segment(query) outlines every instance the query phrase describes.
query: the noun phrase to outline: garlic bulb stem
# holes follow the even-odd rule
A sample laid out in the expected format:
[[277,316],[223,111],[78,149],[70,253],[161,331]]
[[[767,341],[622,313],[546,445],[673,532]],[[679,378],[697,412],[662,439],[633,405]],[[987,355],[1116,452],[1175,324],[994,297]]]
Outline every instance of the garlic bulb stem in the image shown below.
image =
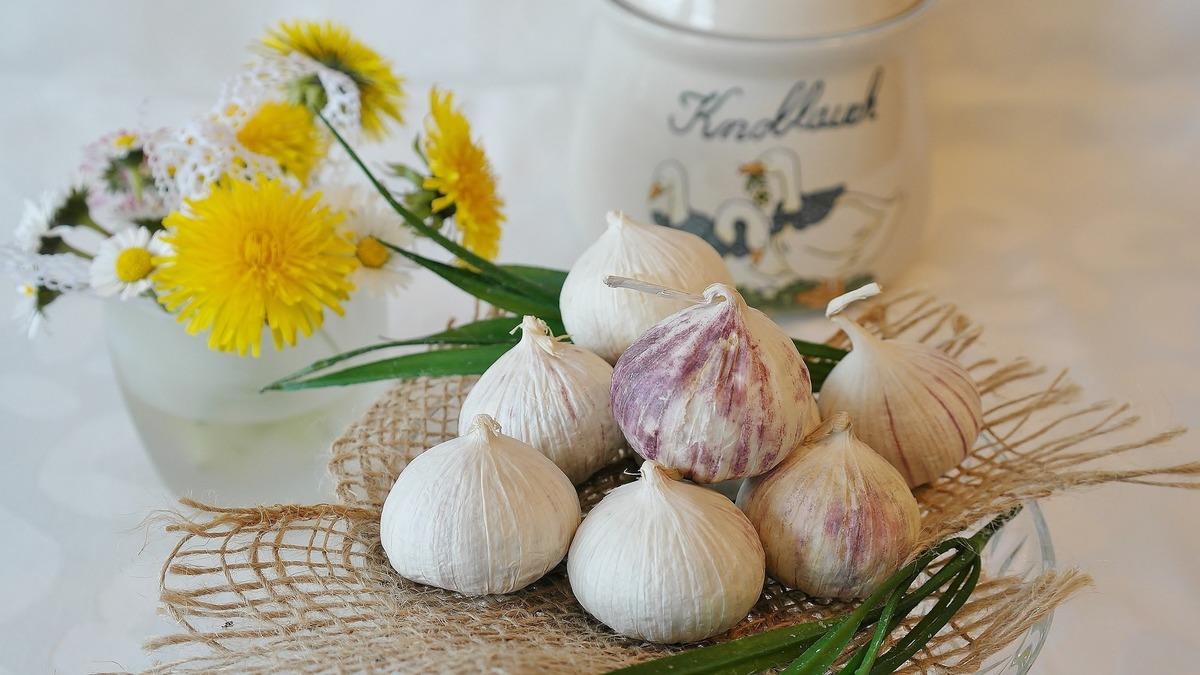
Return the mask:
[[643,462],[639,470],[640,477],[647,481],[647,485],[659,487],[672,482],[682,480],[682,476],[680,472],[652,460],[648,460]]
[[518,326],[514,327],[510,333],[515,333],[518,329],[522,331],[522,341],[528,340],[551,356],[558,356],[557,347],[567,336],[554,336],[545,321],[531,315],[526,315]]
[[701,294],[684,292],[661,285],[622,276],[609,275],[604,277],[604,284],[612,288],[623,288],[637,291],[669,299],[681,300],[695,304],[703,304],[707,302],[706,298]]
[[826,420],[810,435],[809,439],[815,439],[832,434],[844,431],[851,427],[851,422],[849,414],[843,411],[839,411]]
[[604,278],[604,283],[610,287],[634,290],[665,298],[686,301],[697,305],[713,303],[717,298],[738,303],[741,307],[746,304],[743,298],[732,286],[722,283],[714,283],[708,286],[702,294],[690,293],[661,285],[621,276],[609,275]]
[[830,320],[840,328],[849,338],[853,348],[857,348],[866,342],[877,341],[881,339],[873,334],[856,322],[848,317],[838,314],[830,317]]
[[849,338],[853,347],[858,348],[865,341],[870,341],[879,339],[868,331],[855,321],[841,314],[846,307],[855,302],[872,297],[882,293],[882,289],[879,284],[873,282],[839,296],[830,301],[826,309],[826,317],[838,326]]
[[502,432],[501,425],[491,416],[487,414],[477,414],[472,420],[462,435],[474,434],[489,442]]
[[879,284],[873,282],[839,296],[829,302],[826,309],[826,317],[832,319],[839,314],[849,305],[860,300],[869,298],[882,293],[882,289]]

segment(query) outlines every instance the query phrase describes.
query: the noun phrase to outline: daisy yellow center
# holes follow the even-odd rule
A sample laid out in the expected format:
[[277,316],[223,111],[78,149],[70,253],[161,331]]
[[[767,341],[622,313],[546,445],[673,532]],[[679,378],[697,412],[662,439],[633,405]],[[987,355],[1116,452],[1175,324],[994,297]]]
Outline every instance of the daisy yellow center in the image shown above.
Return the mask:
[[325,154],[327,143],[309,112],[302,107],[285,103],[266,102],[249,118],[237,133],[238,142],[252,152],[273,158],[284,171],[297,177],[302,184],[306,183],[309,175]]
[[354,288],[347,276],[358,266],[354,245],[336,231],[342,217],[321,204],[319,195],[292,191],[280,180],[272,180],[259,176],[255,182],[231,181],[219,185],[203,199],[187,201],[188,209],[171,213],[164,221],[170,232],[164,239],[174,247],[174,254],[155,260],[161,263],[152,276],[160,301],[171,311],[176,312],[191,334],[210,329],[210,348],[258,356],[264,325],[270,330],[276,348],[295,343],[298,335],[307,336],[322,325],[326,307],[341,315],[341,303]]
[[374,269],[379,268],[386,264],[390,257],[390,252],[379,240],[374,237],[367,236],[358,241],[356,249],[356,255],[363,266]]
[[121,148],[131,148],[137,139],[136,135],[127,133],[117,136],[113,141],[114,147]]
[[132,283],[143,279],[153,270],[152,255],[148,250],[138,247],[131,247],[120,252],[116,258],[115,271],[118,279],[126,283]]

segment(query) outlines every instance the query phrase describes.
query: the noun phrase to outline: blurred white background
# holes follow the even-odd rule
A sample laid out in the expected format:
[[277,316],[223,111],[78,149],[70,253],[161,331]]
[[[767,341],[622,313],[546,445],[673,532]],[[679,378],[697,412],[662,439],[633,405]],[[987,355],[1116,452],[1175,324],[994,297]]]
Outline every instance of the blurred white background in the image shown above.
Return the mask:
[[[1090,398],[1132,401],[1151,432],[1179,424],[1200,428],[1200,199],[1200,5],[1189,0],[941,0],[928,18],[924,33],[935,188],[927,247],[920,261],[897,286],[924,286],[955,302],[987,326],[985,341],[1000,356],[1024,355],[1071,372]],[[509,209],[502,259],[566,267],[591,236],[567,215],[565,146],[590,30],[601,0],[478,2],[176,2],[5,2],[0,19],[0,236],[7,240],[26,200],[73,178],[82,146],[117,127],[174,125],[205,109],[266,27],[285,18],[333,18],[388,57],[408,79],[410,128],[367,154],[376,159],[405,159],[431,83],[454,89],[494,162]],[[31,344],[14,329],[0,332],[0,674],[138,669],[152,662],[138,647],[143,637],[170,629],[154,612],[158,567],[171,543],[139,526],[148,514],[173,503],[152,470],[118,396],[99,332],[99,308],[89,299],[67,299],[50,310],[48,335]],[[1097,586],[1060,609],[1034,673],[1194,672],[1200,645],[1200,533],[1192,522],[1200,495],[1138,486],[1109,486],[1044,504],[1061,564],[1081,567],[1096,576]],[[471,303],[424,274],[399,304],[392,332],[410,336],[436,328],[452,313],[469,314]],[[1197,459],[1196,439],[1186,439],[1137,462],[1145,465]],[[0,307],[16,301],[11,283],[0,285]]]

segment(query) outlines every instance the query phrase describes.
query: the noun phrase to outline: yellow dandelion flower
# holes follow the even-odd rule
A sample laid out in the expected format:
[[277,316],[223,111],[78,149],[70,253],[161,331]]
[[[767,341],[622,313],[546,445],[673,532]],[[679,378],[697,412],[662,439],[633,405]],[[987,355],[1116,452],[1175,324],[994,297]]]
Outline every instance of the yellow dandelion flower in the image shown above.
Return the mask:
[[157,268],[152,277],[160,302],[186,324],[189,334],[211,329],[209,348],[258,356],[264,324],[271,330],[276,350],[296,342],[297,333],[307,336],[322,325],[325,307],[342,314],[341,303],[354,288],[348,277],[358,265],[354,245],[337,232],[342,216],[320,204],[320,195],[290,191],[282,182],[259,176],[256,181],[222,181],[205,198],[187,201],[187,212],[172,212],[163,222],[169,229],[164,239],[175,248],[173,254],[154,258]]
[[243,124],[236,134],[238,142],[250,151],[274,159],[285,172],[295,176],[302,184],[306,184],[310,174],[325,155],[328,147],[328,140],[317,126],[311,113],[301,106],[278,102],[265,102]]
[[386,135],[385,125],[388,118],[400,124],[404,123],[401,111],[405,96],[402,87],[403,80],[394,74],[389,61],[353,37],[344,26],[332,22],[296,21],[291,23],[281,22],[260,42],[267,48],[284,55],[300,53],[351,78],[359,88],[361,125],[368,136],[378,139]]
[[500,224],[506,220],[501,211],[504,203],[496,192],[496,181],[484,150],[472,141],[468,119],[452,107],[452,92],[441,97],[435,87],[431,92],[431,113],[426,122],[426,136],[424,146],[431,175],[422,182],[425,189],[436,190],[440,196],[431,203],[434,211],[443,211],[453,207],[455,224],[462,233],[462,245],[486,259],[494,259],[498,253],[501,231]]

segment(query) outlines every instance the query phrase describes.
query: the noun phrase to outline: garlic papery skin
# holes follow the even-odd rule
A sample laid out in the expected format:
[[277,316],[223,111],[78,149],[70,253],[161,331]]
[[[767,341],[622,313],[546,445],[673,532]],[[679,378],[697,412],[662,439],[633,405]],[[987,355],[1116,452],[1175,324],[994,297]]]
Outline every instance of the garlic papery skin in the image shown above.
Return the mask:
[[762,474],[776,465],[820,423],[808,370],[790,337],[763,313],[748,306],[737,291],[726,284],[712,284],[696,300],[700,302],[674,314],[645,332],[622,356],[613,370],[612,411],[631,448],[645,459],[653,459],[698,483],[712,483]]
[[[850,338],[853,348],[832,370],[822,386],[818,402],[822,415],[827,417],[835,411],[847,411],[854,423],[856,435],[899,470],[911,488],[932,482],[960,463],[969,455],[982,428],[982,399],[971,376],[955,359],[930,345],[893,339],[880,339],[840,312],[847,303],[843,297],[830,302],[829,316]],[[854,293],[856,299],[879,291],[878,286],[873,284]]]
[[635,277],[663,285],[688,291],[698,291],[711,283],[719,282],[733,285],[733,278],[724,261],[714,248],[697,235],[665,226],[641,224],[617,212],[608,212],[608,228],[573,264],[563,285],[560,296],[560,310],[564,325],[573,342],[612,363],[646,330],[666,317],[686,307],[688,302],[657,297],[624,289],[614,290],[604,285],[603,280],[606,275]]
[[381,542],[391,565],[401,576],[415,582],[447,589],[471,596],[514,592],[534,582],[561,562],[580,521],[580,508],[576,491],[564,474],[547,458],[526,443],[502,434],[499,425],[486,414],[475,417],[463,435],[433,447],[413,459],[398,477],[383,505],[380,526]]
[[679,481],[661,465],[648,460],[641,467],[641,480],[615,488],[594,507],[579,528],[568,555],[568,576],[572,591],[584,609],[613,630],[627,636],[662,643],[692,642],[723,633],[745,618],[761,594],[764,580],[764,553],[753,526],[730,500],[711,490]]
[[816,597],[849,599],[867,596],[903,565],[914,546],[920,529],[919,506],[899,472],[852,433],[848,415],[838,413],[810,437],[804,446],[768,474],[745,481],[736,501],[756,528],[766,554],[767,573],[778,582]]
[[460,429],[481,413],[490,414],[509,435],[527,442],[550,459],[576,484],[583,482],[599,469],[616,459],[624,439],[612,415],[609,396],[613,369],[606,361],[588,351],[555,338],[543,320],[526,315],[519,327],[523,332],[521,341],[485,371],[461,404]]

